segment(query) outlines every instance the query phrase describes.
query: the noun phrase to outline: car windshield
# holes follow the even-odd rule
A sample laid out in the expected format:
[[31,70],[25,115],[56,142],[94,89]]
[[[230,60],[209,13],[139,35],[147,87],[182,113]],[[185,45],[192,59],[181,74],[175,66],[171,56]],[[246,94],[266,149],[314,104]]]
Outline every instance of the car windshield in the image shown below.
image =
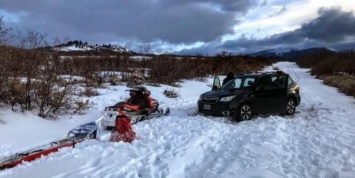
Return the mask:
[[243,90],[244,89],[248,89],[254,84],[255,78],[256,77],[249,76],[247,77],[237,77],[229,81],[221,87],[222,90],[239,89]]

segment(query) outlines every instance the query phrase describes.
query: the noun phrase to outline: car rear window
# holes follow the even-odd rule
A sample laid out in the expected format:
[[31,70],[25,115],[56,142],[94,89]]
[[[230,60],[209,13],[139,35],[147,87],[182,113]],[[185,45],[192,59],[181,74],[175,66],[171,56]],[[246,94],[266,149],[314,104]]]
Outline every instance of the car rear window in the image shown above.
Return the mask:
[[288,80],[288,86],[292,85],[293,83],[294,85],[294,81],[293,80],[289,75]]

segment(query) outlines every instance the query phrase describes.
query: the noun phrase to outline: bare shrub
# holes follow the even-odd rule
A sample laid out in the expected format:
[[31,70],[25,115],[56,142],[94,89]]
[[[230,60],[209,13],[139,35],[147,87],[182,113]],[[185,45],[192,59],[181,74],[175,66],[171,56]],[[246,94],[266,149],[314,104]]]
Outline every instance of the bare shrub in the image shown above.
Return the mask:
[[141,71],[137,69],[131,74],[132,75],[128,78],[127,87],[132,87],[142,85],[146,82],[146,77],[144,75],[143,71]]
[[149,83],[146,84],[152,86],[156,87],[158,87],[162,86],[158,83],[151,82]]
[[98,84],[97,80],[93,79],[89,79],[84,82],[85,83],[85,87],[89,87],[90,89],[90,87],[97,88],[99,87],[99,82]]
[[85,96],[89,97],[93,96],[97,96],[99,95],[98,91],[91,87],[86,87],[84,90],[79,93],[79,96]]
[[25,93],[25,84],[22,83],[18,80],[11,80],[13,81],[9,82],[8,95],[9,93],[8,102],[10,103],[12,111],[13,109],[14,111],[14,107],[17,103],[18,104],[21,106],[21,109],[24,109],[25,107],[26,102],[30,102],[31,98],[26,98]]
[[176,87],[181,87],[181,84],[178,82],[174,82],[176,83],[172,83],[171,86]]
[[74,113],[84,114],[81,112],[87,108],[89,104],[89,100],[87,99],[85,102],[81,101],[76,101],[75,103],[74,112],[72,113],[76,114]]
[[117,75],[113,75],[109,77],[109,83],[114,86],[118,85],[120,82],[120,81]]
[[331,75],[334,71],[335,68],[334,67],[338,65],[339,60],[336,58],[325,58],[325,59],[319,62],[313,66],[312,67],[312,73],[318,76],[323,75]]
[[320,76],[320,79],[323,80],[323,83],[333,86],[337,86],[336,87],[338,86],[338,82],[336,82],[336,81],[338,77],[334,76]]
[[207,82],[207,78],[205,77],[198,77],[194,79],[194,80],[202,82]]
[[177,81],[179,77],[176,74],[175,69],[178,65],[174,64],[176,63],[176,60],[172,59],[171,57],[163,56],[159,56],[152,58],[150,61],[149,66],[151,70],[149,72],[149,81],[155,83],[162,83],[171,84]]
[[178,91],[174,89],[165,89],[163,93],[166,97],[171,98],[177,98],[179,95]]

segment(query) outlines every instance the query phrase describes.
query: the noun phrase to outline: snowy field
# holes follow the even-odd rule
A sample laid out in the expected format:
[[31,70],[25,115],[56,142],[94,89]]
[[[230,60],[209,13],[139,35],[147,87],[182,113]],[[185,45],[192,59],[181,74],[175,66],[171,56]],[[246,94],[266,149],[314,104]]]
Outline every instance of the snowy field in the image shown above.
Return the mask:
[[[321,81],[310,76],[307,69],[301,69],[293,63],[281,62],[275,65],[292,76],[300,86],[302,101],[294,116],[258,116],[249,121],[235,123],[223,117],[205,117],[196,114],[196,103],[199,95],[204,92],[210,90],[211,78],[207,82],[187,81],[181,84],[181,88],[176,88],[180,94],[179,98],[173,99],[166,98],[162,93],[169,86],[155,87],[147,87],[152,93],[152,97],[156,98],[162,105],[169,105],[171,112],[169,116],[143,121],[133,126],[138,138],[131,143],[112,143],[107,141],[109,133],[103,133],[99,140],[90,140],[80,143],[74,148],[64,148],[57,152],[31,162],[26,162],[14,168],[0,171],[0,177],[19,178],[114,178],[119,177],[146,178],[169,177],[206,178],[225,177],[242,178],[246,177],[287,178],[355,178],[355,100],[338,92],[335,88],[323,85]],[[101,95],[90,98],[91,107],[85,115],[65,116],[55,121],[42,119],[30,112],[23,113],[19,112],[15,113],[7,110],[0,110],[0,118],[7,123],[0,125],[0,157],[6,156],[65,137],[67,132],[72,128],[81,124],[96,120],[102,116],[104,107],[125,99],[128,95],[123,86],[111,86],[107,89],[99,89]]]

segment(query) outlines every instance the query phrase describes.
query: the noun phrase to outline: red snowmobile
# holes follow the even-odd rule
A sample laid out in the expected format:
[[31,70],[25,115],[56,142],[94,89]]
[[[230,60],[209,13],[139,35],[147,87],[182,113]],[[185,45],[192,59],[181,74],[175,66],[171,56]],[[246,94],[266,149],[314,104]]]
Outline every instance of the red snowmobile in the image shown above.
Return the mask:
[[142,86],[139,86],[125,91],[129,91],[130,98],[122,102],[118,102],[117,104],[105,108],[105,114],[101,122],[101,126],[106,129],[111,130],[115,127],[115,121],[117,116],[122,115],[126,116],[130,120],[131,124],[133,124],[143,120],[148,119],[155,117],[159,117],[163,115],[167,115],[171,112],[169,108],[164,108],[159,107],[159,102],[151,97],[150,96],[151,92]]

